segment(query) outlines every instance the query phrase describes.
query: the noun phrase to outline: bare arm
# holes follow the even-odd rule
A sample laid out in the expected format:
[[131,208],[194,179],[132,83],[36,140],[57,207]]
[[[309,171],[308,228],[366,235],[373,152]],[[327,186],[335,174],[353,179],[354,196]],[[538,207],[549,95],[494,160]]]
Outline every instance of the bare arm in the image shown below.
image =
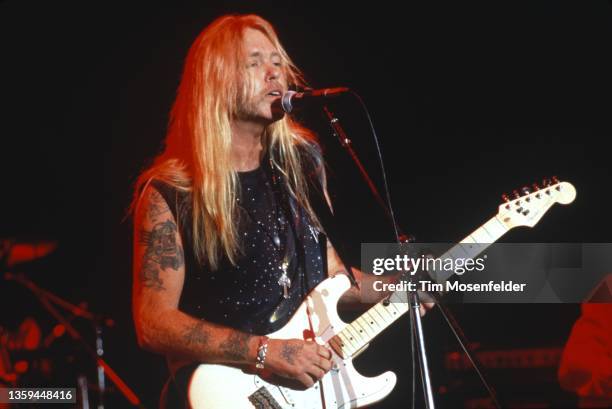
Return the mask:
[[[142,348],[168,356],[199,362],[254,365],[261,337],[248,334],[230,328],[194,318],[180,311],[178,306],[184,282],[185,272],[183,245],[173,215],[160,193],[154,187],[147,187],[136,211],[134,227],[133,312],[138,341]],[[265,364],[272,372],[284,377],[298,380],[306,386],[311,386],[315,379],[320,378],[331,367],[329,351],[313,342],[305,342],[301,340],[270,340]]]
[[178,304],[184,281],[185,271],[183,245],[173,216],[165,201],[158,191],[150,187],[146,190],[135,216],[134,251],[133,311],[139,343],[142,347],[161,354],[175,356],[200,361],[224,363],[239,363],[254,362],[258,340],[249,335],[224,327],[196,319],[178,310]]

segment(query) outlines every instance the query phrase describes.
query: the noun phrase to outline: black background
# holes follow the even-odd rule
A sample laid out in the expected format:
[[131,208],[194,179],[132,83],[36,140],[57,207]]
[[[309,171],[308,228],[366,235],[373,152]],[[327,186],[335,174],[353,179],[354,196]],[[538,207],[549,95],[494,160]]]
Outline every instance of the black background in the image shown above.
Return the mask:
[[[106,358],[149,407],[153,407],[165,375],[162,359],[137,349],[131,319],[131,225],[124,219],[133,181],[148,159],[159,151],[187,49],[200,30],[219,15],[231,12],[260,14],[275,26],[286,49],[314,87],[349,86],[364,98],[380,139],[399,225],[421,241],[452,242],[462,238],[494,214],[501,194],[553,175],[575,184],[579,194],[572,206],[553,208],[535,228],[512,230],[503,241],[548,242],[609,242],[610,161],[609,156],[611,93],[612,6],[606,1],[442,2],[384,3],[285,2],[146,4],[9,1],[0,4],[1,186],[0,238],[58,240],[59,249],[43,260],[22,266],[32,280],[73,302],[86,301],[92,310],[114,317],[117,325],[106,332]],[[454,306],[468,336],[487,348],[561,347],[578,315],[577,305],[494,306]],[[390,240],[390,228],[320,115],[307,112],[302,119],[319,133],[329,166],[330,190],[356,260],[360,242]],[[359,365],[370,375],[391,368],[400,373],[399,387],[379,407],[407,406],[411,397],[408,322],[404,318],[372,345]],[[356,101],[347,97],[332,104],[358,152],[380,187],[380,177],[370,130]],[[7,281],[1,283],[0,325],[15,326],[28,314],[37,317],[47,331],[54,323],[28,292]],[[444,352],[458,349],[436,310],[425,320],[437,389],[459,375],[445,372],[441,365]],[[61,369],[68,354],[78,360],[77,370],[89,370],[91,363],[65,338],[51,353]],[[518,383],[499,386],[501,397],[517,395]],[[78,318],[74,323],[91,343],[91,328]],[[572,399],[552,386],[549,393],[571,405]],[[120,397],[114,397],[113,408],[126,405]],[[462,389],[483,393],[465,384]]]

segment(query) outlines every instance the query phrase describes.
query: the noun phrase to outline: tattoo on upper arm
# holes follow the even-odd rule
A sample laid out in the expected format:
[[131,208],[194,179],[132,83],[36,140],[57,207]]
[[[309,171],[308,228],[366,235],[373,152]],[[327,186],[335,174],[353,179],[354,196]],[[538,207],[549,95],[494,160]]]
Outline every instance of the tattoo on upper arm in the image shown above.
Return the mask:
[[290,364],[294,364],[295,360],[295,354],[300,351],[302,350],[303,346],[302,344],[297,345],[293,345],[286,343],[284,343],[281,352],[282,357]]
[[148,206],[146,210],[146,214],[149,219],[152,223],[156,223],[164,214],[170,211],[170,210],[165,200],[161,194],[156,190],[152,190],[149,199]]
[[159,276],[159,272],[168,268],[178,270],[184,263],[183,249],[176,241],[177,227],[175,223],[169,220],[155,224],[151,231],[142,230],[140,233],[140,242],[146,246],[146,248],[140,273],[140,279],[144,286],[156,290],[164,290],[163,281]]
[[184,339],[188,345],[205,344],[207,343],[210,337],[208,332],[204,328],[204,322],[198,322],[189,326],[186,330],[184,334]]
[[247,357],[248,353],[248,342],[251,337],[250,335],[238,332],[234,332],[226,340],[221,343],[220,348],[222,353],[225,358],[238,361],[243,360]]

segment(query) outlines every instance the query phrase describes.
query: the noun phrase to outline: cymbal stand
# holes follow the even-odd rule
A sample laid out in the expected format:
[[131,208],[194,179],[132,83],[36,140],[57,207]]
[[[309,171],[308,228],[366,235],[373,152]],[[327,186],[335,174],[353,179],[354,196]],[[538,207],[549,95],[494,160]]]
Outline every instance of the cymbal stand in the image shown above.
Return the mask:
[[[116,385],[118,389],[132,405],[140,408],[144,408],[138,397],[108,364],[103,358],[103,353],[101,331],[103,325],[110,326],[114,325],[113,320],[107,317],[95,314],[83,308],[73,304],[63,299],[47,290],[40,287],[30,280],[24,274],[6,272],[5,279],[14,281],[20,284],[32,292],[44,307],[59,323],[63,325],[67,332],[73,340],[77,341],[96,363],[97,367],[99,394],[100,392],[98,409],[104,409],[105,374]],[[81,335],[71,324],[58,310],[56,306],[60,307],[70,312],[75,315],[82,317],[94,323],[96,330],[96,348],[95,350],[85,341]]]

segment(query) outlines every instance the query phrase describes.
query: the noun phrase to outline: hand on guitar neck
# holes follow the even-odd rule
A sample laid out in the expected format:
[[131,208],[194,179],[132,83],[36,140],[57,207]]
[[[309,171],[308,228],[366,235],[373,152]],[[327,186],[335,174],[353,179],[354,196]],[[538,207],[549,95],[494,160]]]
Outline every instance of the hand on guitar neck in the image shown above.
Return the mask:
[[[379,291],[375,290],[374,283],[382,281],[385,284],[392,284],[397,283],[401,280],[405,273],[401,272],[393,275],[381,276],[365,273],[356,268],[352,267],[352,271],[360,286],[360,300],[367,307],[378,302],[384,298],[389,296],[394,292],[389,290]],[[425,302],[420,304],[420,309],[419,307],[421,318],[425,315],[427,311],[431,309],[436,304],[432,302]],[[350,289],[347,293],[351,291]]]
[[[392,294],[392,291],[378,291],[374,289],[374,282],[382,282],[385,284],[392,284],[400,281],[403,273],[400,272],[396,274],[383,276],[366,273],[355,267],[350,268],[359,287],[353,286],[347,291],[342,296],[339,303],[344,309],[363,310],[369,308],[384,298]],[[327,239],[327,248],[328,273],[330,277],[340,274],[348,275],[344,264],[339,257],[330,240]],[[420,315],[424,316],[427,310],[432,309],[435,303],[422,303],[420,306]]]

